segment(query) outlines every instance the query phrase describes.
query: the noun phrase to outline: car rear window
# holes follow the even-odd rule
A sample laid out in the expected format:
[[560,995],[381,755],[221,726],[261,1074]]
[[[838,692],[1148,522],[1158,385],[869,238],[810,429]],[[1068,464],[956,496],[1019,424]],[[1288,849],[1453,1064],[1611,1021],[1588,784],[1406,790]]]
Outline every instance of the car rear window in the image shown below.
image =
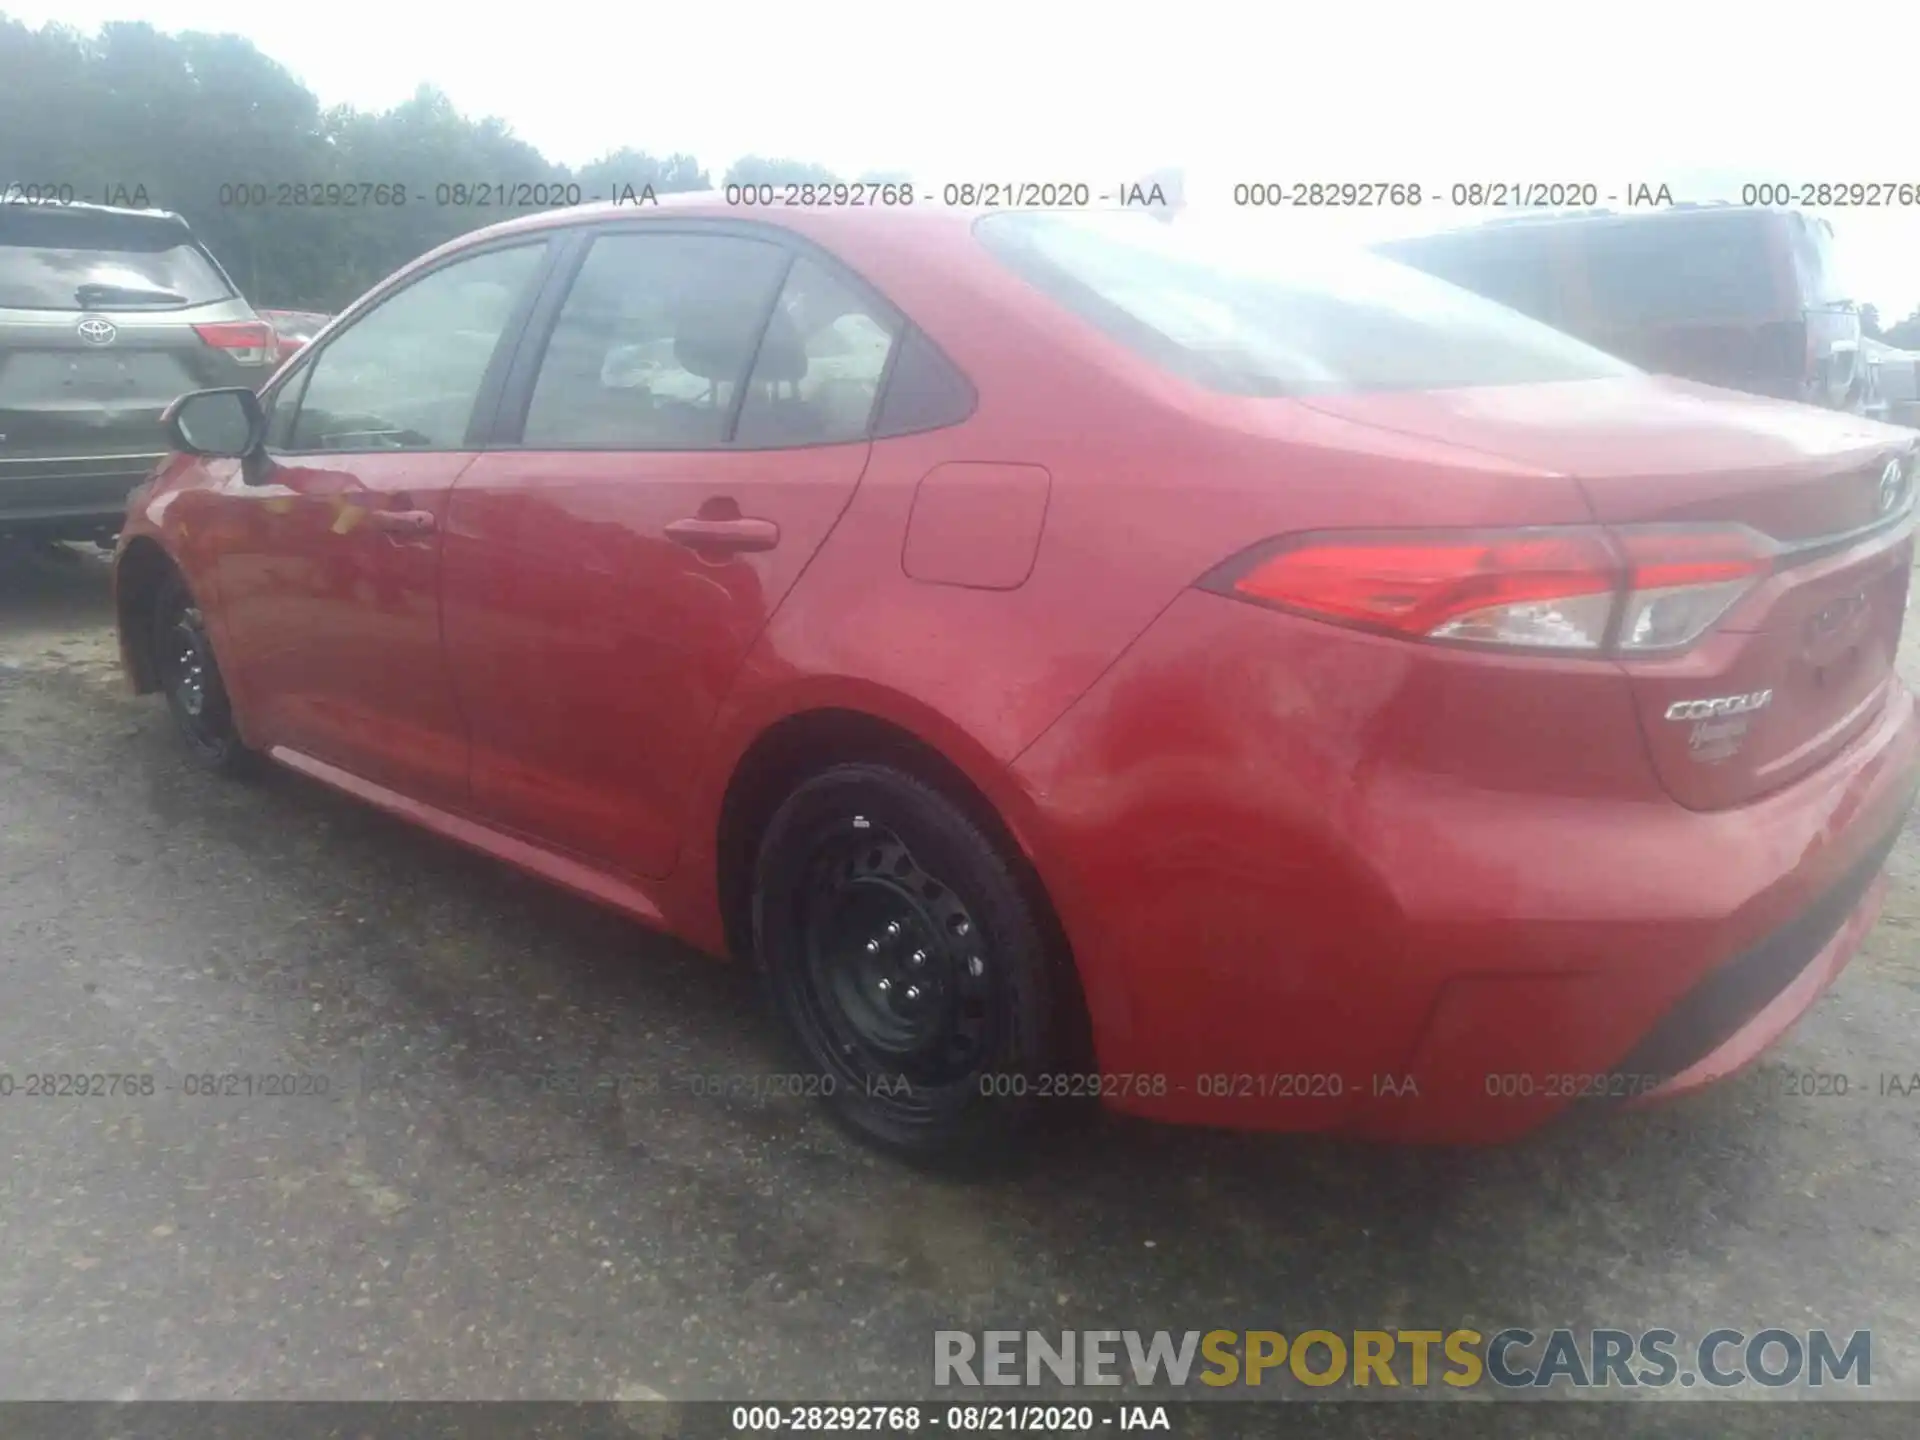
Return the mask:
[[1583,255],[1592,312],[1610,327],[1774,318],[1781,309],[1768,243],[1768,221],[1763,211],[1653,217],[1644,221],[1589,225],[1576,244]]
[[0,308],[67,311],[183,308],[229,299],[233,292],[218,268],[178,224],[16,207],[0,207]]
[[976,221],[976,233],[992,253],[1035,285],[1130,349],[1173,373],[1218,392],[1254,396],[1455,388],[1590,379],[1635,373],[1632,367],[1497,303],[1393,261],[1359,250],[1316,250],[1269,225],[1185,218],[1169,224],[1135,212],[1030,212],[995,213]]

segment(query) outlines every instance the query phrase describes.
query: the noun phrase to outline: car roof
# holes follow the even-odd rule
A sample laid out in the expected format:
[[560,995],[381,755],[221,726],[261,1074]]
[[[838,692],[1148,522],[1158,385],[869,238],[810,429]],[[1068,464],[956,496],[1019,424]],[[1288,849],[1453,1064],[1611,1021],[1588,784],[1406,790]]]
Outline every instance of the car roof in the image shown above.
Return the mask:
[[374,289],[382,292],[393,282],[447,258],[500,239],[564,231],[616,221],[671,224],[676,221],[726,222],[741,226],[783,231],[819,245],[859,271],[871,264],[887,270],[904,261],[921,268],[979,253],[971,234],[974,221],[996,210],[927,204],[884,206],[751,206],[727,202],[720,191],[672,193],[645,204],[600,202],[515,217],[460,235],[409,262]]
[[988,209],[927,204],[856,206],[759,206],[729,203],[721,190],[662,194],[644,203],[608,201],[546,211],[506,220],[463,236],[453,244],[479,243],[496,236],[568,228],[617,220],[643,220],[651,217],[712,220],[768,225],[819,238],[852,235],[962,233]]
[[140,223],[177,226],[185,231],[191,229],[184,216],[177,212],[162,209],[118,207],[84,202],[75,202],[70,204],[21,204],[0,208],[42,215],[68,215],[123,218]]
[[176,212],[154,209],[134,209],[76,202],[70,205],[32,204],[0,207],[0,234],[11,230],[17,242],[83,252],[114,249],[117,237],[139,236],[143,244],[200,246],[199,240],[184,217]]

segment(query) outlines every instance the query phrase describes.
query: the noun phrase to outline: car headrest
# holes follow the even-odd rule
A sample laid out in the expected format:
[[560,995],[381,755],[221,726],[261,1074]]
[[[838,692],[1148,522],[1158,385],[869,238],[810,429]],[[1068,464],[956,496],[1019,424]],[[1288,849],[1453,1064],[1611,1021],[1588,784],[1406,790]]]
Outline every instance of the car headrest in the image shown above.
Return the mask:
[[804,378],[808,370],[809,360],[803,340],[797,328],[785,313],[776,310],[772,317],[763,338],[755,364],[755,377],[770,382],[796,382]]
[[743,322],[740,306],[715,298],[680,307],[676,316],[674,350],[676,362],[689,373],[709,381],[732,381],[741,378],[749,363],[755,363],[760,379],[796,382],[805,375],[808,359],[799,333],[783,313],[775,312],[766,330],[757,361],[753,354],[753,324]]

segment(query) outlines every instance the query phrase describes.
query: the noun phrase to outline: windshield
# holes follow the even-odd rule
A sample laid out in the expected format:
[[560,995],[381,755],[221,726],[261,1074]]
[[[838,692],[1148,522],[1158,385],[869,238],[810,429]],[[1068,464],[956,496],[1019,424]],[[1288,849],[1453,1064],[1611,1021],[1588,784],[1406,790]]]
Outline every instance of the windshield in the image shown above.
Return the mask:
[[1196,383],[1224,393],[1259,396],[1435,389],[1593,379],[1635,373],[1631,367],[1488,299],[1359,249],[1321,250],[1277,239],[1270,227],[1194,218],[1168,224],[1134,213],[1002,212],[978,220],[976,234],[1003,262],[1131,350]]

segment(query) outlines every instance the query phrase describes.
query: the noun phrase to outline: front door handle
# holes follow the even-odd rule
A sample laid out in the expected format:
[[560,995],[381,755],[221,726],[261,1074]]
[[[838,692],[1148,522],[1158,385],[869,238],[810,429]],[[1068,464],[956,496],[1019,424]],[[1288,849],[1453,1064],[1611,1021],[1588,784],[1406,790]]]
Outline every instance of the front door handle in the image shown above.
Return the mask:
[[699,552],[731,554],[768,551],[779,542],[779,527],[774,522],[758,518],[740,517],[719,519],[689,518],[668,523],[665,527],[666,536],[676,543]]
[[421,536],[430,534],[438,527],[434,512],[426,510],[374,510],[368,514],[367,523],[372,528],[390,534],[402,536]]

